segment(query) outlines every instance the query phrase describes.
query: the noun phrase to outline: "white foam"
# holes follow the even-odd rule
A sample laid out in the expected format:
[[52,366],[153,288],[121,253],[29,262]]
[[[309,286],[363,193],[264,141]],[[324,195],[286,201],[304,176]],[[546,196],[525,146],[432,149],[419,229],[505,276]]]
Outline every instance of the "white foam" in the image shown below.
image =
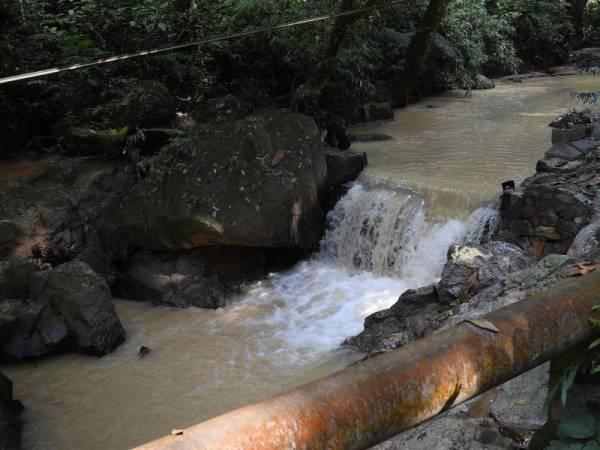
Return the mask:
[[[262,330],[260,341],[268,342],[261,351],[278,356],[282,362],[310,362],[337,348],[345,339],[362,331],[364,319],[373,312],[390,307],[405,290],[438,282],[449,246],[464,239],[469,234],[477,234],[481,221],[473,219],[467,222],[451,219],[444,223],[428,223],[425,205],[420,197],[405,191],[389,190],[379,187],[369,189],[356,183],[330,214],[328,230],[322,242],[322,250],[311,259],[300,263],[286,272],[271,275],[270,280],[252,286],[238,305],[229,310],[229,315],[239,314]],[[255,314],[248,314],[248,310],[255,310]]]

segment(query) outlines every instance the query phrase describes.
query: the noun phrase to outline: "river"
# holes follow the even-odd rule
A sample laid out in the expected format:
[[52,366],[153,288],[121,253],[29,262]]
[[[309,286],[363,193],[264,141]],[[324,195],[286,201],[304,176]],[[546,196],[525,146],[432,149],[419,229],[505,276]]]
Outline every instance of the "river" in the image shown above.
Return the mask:
[[[392,304],[404,290],[434,282],[438,278],[451,242],[477,239],[481,221],[495,217],[494,208],[478,208],[482,202],[498,197],[501,182],[510,179],[522,180],[531,173],[549,144],[550,131],[547,124],[553,117],[575,106],[568,94],[572,88],[593,82],[588,77],[537,78],[520,84],[502,84],[492,91],[475,91],[471,97],[459,91],[424,100],[396,113],[396,120],[355,128],[354,133],[378,132],[392,135],[392,141],[355,144],[354,149],[368,152],[369,166],[331,214],[320,252],[290,269],[251,286],[224,308],[216,311],[197,309],[176,310],[120,300],[116,301],[117,311],[127,332],[127,341],[113,353],[100,359],[78,355],[66,355],[0,367],[15,382],[15,395],[25,403],[24,449],[78,450],[125,449],[214,416],[241,405],[273,395],[338,370],[361,356],[339,346],[344,339],[361,331],[363,318]],[[153,350],[145,359],[138,358],[137,352],[142,344]]]

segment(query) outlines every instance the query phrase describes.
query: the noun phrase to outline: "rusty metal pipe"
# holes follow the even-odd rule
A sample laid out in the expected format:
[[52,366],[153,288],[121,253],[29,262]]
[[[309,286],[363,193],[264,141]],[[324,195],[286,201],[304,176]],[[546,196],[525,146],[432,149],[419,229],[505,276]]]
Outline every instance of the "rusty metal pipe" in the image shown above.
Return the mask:
[[139,447],[144,450],[174,449],[362,449],[370,447],[549,360],[573,346],[589,340],[592,336],[589,320],[592,305],[600,303],[600,272],[566,282],[490,314],[484,317],[497,328],[498,332],[479,327],[467,322],[435,334],[391,352],[352,366],[340,372],[265,401],[243,407],[186,429],[181,435],[169,436]]

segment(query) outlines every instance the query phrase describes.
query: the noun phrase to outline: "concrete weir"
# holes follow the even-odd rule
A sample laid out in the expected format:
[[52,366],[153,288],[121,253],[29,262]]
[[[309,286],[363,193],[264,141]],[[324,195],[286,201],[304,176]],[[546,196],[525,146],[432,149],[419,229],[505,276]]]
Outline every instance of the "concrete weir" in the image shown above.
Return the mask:
[[480,318],[437,333],[394,351],[357,364],[337,373],[266,401],[243,407],[142,446],[141,450],[172,449],[365,449],[395,435],[553,358],[572,347],[590,340],[593,334],[589,321],[592,306],[600,303],[600,271],[565,282]]

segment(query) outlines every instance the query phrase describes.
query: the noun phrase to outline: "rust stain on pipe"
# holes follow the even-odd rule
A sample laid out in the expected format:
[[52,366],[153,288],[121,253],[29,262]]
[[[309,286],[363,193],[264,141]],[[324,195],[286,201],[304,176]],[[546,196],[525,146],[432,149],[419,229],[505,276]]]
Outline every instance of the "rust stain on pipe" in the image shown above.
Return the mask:
[[352,366],[342,371],[266,401],[243,407],[184,430],[182,435],[166,437],[142,446],[140,450],[226,449],[230,450],[303,449],[365,449],[435,416],[449,407],[459,404],[552,358],[571,347],[591,339],[592,332],[589,322],[591,306],[600,303],[600,272],[566,282],[485,316],[497,329],[497,334],[466,322],[390,352]]

